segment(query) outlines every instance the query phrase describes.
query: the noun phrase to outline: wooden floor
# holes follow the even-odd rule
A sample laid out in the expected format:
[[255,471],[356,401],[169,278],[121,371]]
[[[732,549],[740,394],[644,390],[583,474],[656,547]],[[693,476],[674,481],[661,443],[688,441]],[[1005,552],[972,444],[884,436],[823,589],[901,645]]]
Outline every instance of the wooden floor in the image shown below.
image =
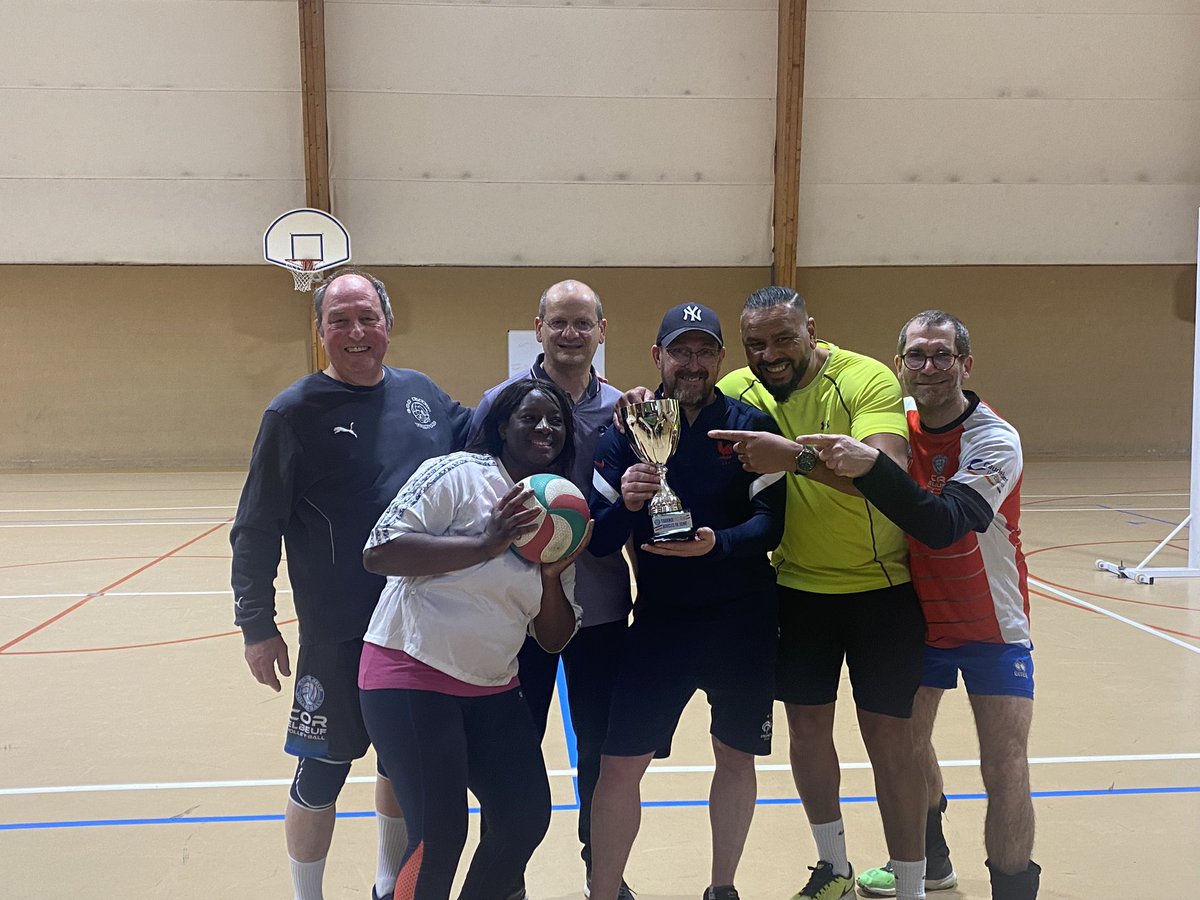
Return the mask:
[[[0,475],[0,898],[290,898],[280,815],[293,763],[280,750],[289,701],[252,681],[231,623],[228,529],[241,481],[240,473]],[[1182,463],[1060,463],[1030,465],[1025,482],[1024,538],[1031,573],[1037,690],[1031,756],[1044,898],[1192,897],[1200,894],[1200,583],[1176,579],[1143,586],[1096,571],[1096,558],[1137,562],[1187,513],[1187,466]],[[707,789],[711,763],[704,703],[689,706],[671,758],[655,765],[645,779],[642,829],[626,874],[641,898],[697,898],[708,882]],[[773,754],[760,764],[759,806],[737,882],[745,900],[789,897],[804,881],[816,854],[788,773],[786,737],[780,732]],[[988,898],[982,839],[984,806],[969,708],[961,691],[946,698],[935,738],[952,798],[946,826],[961,884],[945,898]],[[545,746],[556,808],[550,833],[530,864],[529,885],[533,900],[581,897],[571,757],[561,715],[553,715]],[[368,898],[375,868],[370,758],[357,764],[345,793],[326,878],[327,898]],[[850,859],[862,869],[886,858],[870,773],[853,717],[843,708],[837,722]],[[1187,531],[1162,555],[1162,564],[1182,565]],[[295,645],[289,594],[284,594],[285,636]]]

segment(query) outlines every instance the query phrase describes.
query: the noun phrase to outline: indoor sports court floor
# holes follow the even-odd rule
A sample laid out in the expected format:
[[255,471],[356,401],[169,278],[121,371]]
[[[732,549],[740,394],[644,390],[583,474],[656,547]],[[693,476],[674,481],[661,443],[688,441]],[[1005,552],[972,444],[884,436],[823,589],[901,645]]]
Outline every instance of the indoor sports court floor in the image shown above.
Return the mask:
[[[287,898],[290,894],[280,815],[292,766],[280,749],[289,699],[252,681],[231,623],[228,532],[242,473],[0,475],[0,897],[179,898]],[[1024,539],[1032,576],[1037,696],[1030,753],[1039,833],[1035,857],[1044,867],[1042,898],[1189,897],[1200,890],[1200,583],[1176,580],[1143,586],[1096,571],[1097,557],[1136,563],[1187,513],[1187,465],[1181,462],[1031,463],[1025,478]],[[688,708],[672,758],[655,765],[645,779],[642,827],[626,876],[642,898],[697,898],[707,883],[708,847],[706,800],[711,759],[702,700]],[[786,899],[802,884],[816,855],[786,767],[786,737],[780,728],[773,754],[760,763],[759,805],[737,884],[746,900]],[[947,696],[935,736],[951,800],[946,826],[961,884],[945,898],[988,898],[982,843],[983,799],[969,709],[962,693]],[[569,728],[555,716],[545,745],[556,807],[550,834],[531,862],[529,884],[533,900],[580,896]],[[344,794],[326,878],[328,898],[368,898],[375,868],[370,761],[363,761]],[[869,768],[852,718],[844,709],[837,722],[851,860],[864,869],[885,859]],[[1159,564],[1183,564],[1186,531]],[[287,592],[280,595],[285,635],[296,646]]]

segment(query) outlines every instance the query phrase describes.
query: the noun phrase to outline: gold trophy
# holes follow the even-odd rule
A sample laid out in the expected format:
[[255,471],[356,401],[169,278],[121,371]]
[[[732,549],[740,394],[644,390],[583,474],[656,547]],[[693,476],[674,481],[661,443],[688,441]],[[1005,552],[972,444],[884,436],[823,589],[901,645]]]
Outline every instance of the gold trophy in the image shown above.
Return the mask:
[[660,480],[660,489],[650,501],[649,506],[652,528],[652,541],[657,542],[690,540],[695,532],[690,511],[684,509],[680,499],[669,487],[666,480],[667,462],[677,448],[680,430],[680,407],[676,399],[655,399],[626,406],[624,414],[627,432],[632,446],[639,460],[654,467]]

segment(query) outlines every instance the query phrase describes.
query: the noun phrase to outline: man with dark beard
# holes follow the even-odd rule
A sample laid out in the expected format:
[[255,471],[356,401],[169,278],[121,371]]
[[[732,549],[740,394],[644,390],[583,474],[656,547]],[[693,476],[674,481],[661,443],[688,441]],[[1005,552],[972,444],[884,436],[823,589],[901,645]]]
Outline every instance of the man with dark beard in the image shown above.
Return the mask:
[[[910,579],[904,533],[864,499],[848,478],[837,476],[819,461],[813,448],[774,434],[713,430],[709,437],[730,442],[746,468],[755,473],[788,473],[785,535],[773,558],[778,574],[780,605],[777,698],[786,703],[792,771],[820,856],[808,882],[792,900],[830,900],[853,895],[855,879],[848,858],[839,801],[840,771],[833,735],[835,705],[844,658],[849,671],[860,730],[873,768],[881,817],[900,900],[924,897],[924,775],[910,735],[913,702],[923,671],[924,619]],[[815,323],[798,293],[775,285],[755,291],[747,301],[739,324],[749,367],[730,373],[718,384],[721,390],[770,414],[785,436],[825,433],[848,434],[906,467],[908,432],[897,378],[882,363],[817,339]]]
[[592,900],[618,900],[624,868],[640,823],[640,779],[654,756],[666,756],[682,711],[696,690],[705,690],[711,709],[715,767],[710,796],[713,854],[705,900],[737,900],[734,878],[756,803],[755,755],[770,752],[778,619],[775,575],[767,557],[782,535],[785,497],[781,474],[758,476],[742,469],[730,443],[710,440],[711,429],[775,429],[769,416],[715,389],[724,352],[720,323],[711,309],[692,302],[667,311],[651,353],[663,380],[656,397],[677,399],[681,414],[677,451],[670,460],[668,480],[697,528],[690,539],[654,543],[648,504],[661,485],[654,467],[637,461],[627,436],[612,429],[597,445],[591,505],[595,526],[589,551],[599,556],[619,552],[631,536],[636,548],[638,594],[614,693],[592,809]]

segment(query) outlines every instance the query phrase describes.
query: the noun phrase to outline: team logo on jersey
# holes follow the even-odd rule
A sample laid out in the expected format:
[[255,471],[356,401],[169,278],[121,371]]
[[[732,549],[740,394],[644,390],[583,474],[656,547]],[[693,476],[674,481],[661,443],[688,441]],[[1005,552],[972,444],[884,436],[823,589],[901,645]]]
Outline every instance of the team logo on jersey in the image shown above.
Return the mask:
[[296,702],[308,713],[312,713],[321,707],[325,698],[325,691],[319,680],[311,675],[305,675],[296,682],[295,693]]
[[939,475],[944,475],[946,467],[948,463],[948,458],[944,455],[937,455],[933,457],[932,462],[933,471]]
[[733,442],[721,440],[717,440],[716,444],[719,457],[722,461],[728,461],[734,458]]
[[437,422],[433,420],[431,410],[429,404],[424,400],[418,397],[411,397],[406,404],[406,409],[414,419],[418,427],[427,430],[436,427]]
[[334,426],[331,432],[335,435],[342,433],[350,434],[353,437],[357,439],[357,435],[354,429],[354,422],[350,422],[349,426]]
[[970,461],[964,469],[968,473],[982,478],[994,487],[1002,489],[1007,482],[1007,477],[997,464],[981,458],[977,458]]

